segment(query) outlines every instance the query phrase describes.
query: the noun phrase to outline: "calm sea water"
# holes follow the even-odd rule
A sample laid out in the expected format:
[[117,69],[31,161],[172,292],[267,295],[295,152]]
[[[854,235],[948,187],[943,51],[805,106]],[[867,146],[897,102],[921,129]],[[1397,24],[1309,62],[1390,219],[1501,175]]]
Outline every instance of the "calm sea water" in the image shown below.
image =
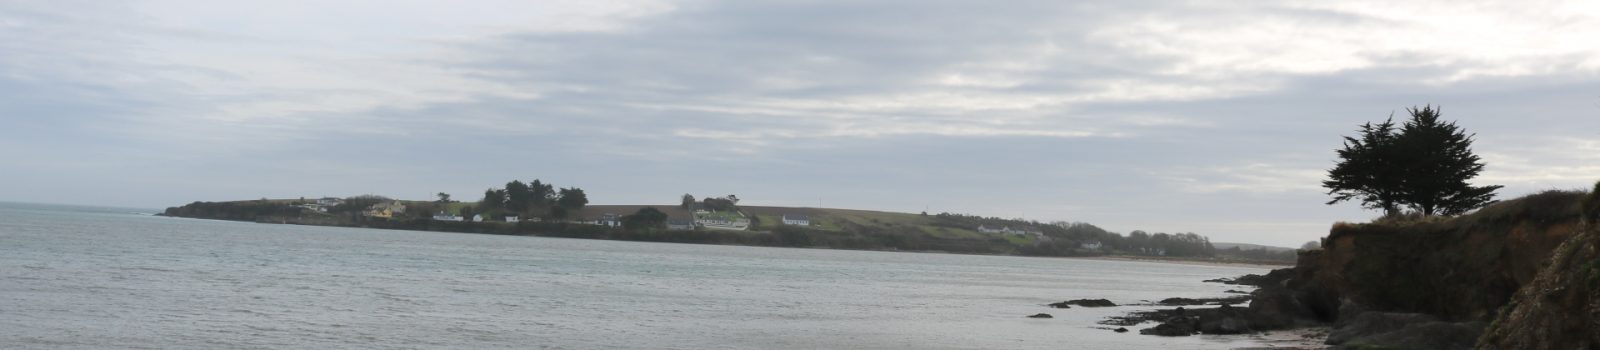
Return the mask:
[[[1258,268],[1068,259],[688,245],[275,225],[154,217],[124,210],[0,203],[0,348],[151,348],[155,349],[330,348],[751,349],[802,349],[825,348],[912,349],[1078,348],[1083,349],[1231,348],[1252,345],[1250,338],[1207,336],[1170,338],[1112,333],[1094,322],[1139,307],[1050,309],[1041,304],[1075,298],[1106,298],[1121,304],[1173,297],[1216,297],[1232,286],[1200,283],[1205,279],[1267,272]],[[1052,313],[1055,319],[1023,318],[1038,312]]]

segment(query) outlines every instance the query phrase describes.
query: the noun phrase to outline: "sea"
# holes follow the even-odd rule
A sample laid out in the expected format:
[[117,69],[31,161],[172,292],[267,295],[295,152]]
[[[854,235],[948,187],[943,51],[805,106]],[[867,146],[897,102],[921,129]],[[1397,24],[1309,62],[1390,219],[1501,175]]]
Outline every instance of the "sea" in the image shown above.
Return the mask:
[[[263,224],[153,216],[154,210],[0,203],[0,348],[15,349],[1230,349],[1263,345],[1257,336],[1156,337],[1137,334],[1151,323],[1117,334],[1097,321],[1152,306],[1135,306],[1170,297],[1223,297],[1225,290],[1245,287],[1200,282],[1206,279],[1265,273],[1267,268],[1107,260],[676,244]],[[1053,309],[1044,304],[1078,298],[1105,298],[1126,307]],[[1055,316],[1048,319],[1026,318],[1039,312]]]

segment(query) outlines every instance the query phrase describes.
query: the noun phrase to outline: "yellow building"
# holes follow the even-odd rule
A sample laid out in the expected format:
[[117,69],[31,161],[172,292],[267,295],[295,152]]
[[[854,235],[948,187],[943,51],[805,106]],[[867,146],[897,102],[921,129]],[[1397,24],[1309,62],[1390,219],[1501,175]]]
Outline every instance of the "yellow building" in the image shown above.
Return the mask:
[[391,202],[386,202],[375,204],[366,211],[365,215],[370,217],[391,218],[396,214],[403,214],[405,210],[405,205],[399,201],[389,201]]

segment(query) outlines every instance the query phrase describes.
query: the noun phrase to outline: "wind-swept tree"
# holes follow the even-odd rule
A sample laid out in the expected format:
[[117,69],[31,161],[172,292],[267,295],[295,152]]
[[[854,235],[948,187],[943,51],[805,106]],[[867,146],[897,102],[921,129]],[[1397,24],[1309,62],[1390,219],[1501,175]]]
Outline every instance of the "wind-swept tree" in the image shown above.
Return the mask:
[[451,195],[447,193],[441,192],[440,192],[435,195],[439,198],[437,201],[439,203],[450,203],[451,201]]
[[1493,192],[1503,186],[1474,186],[1467,182],[1483,171],[1484,163],[1471,150],[1472,137],[1453,122],[1441,121],[1439,110],[1431,106],[1409,108],[1410,119],[1397,129],[1392,120],[1377,124],[1367,123],[1362,126],[1357,137],[1345,137],[1344,149],[1337,150],[1340,159],[1323,184],[1334,198],[1328,204],[1332,205],[1347,200],[1360,199],[1364,208],[1384,210],[1386,215],[1397,214],[1402,205],[1425,215],[1457,215],[1492,202]]
[[1398,213],[1402,186],[1401,181],[1405,176],[1396,144],[1397,133],[1392,118],[1380,123],[1368,123],[1361,125],[1356,137],[1346,136],[1343,148],[1336,151],[1341,160],[1329,172],[1329,179],[1322,182],[1334,198],[1326,204],[1330,205],[1349,200],[1360,199],[1363,208],[1383,210],[1387,216]]
[[1412,117],[1401,129],[1398,146],[1405,150],[1406,170],[1404,200],[1412,209],[1427,215],[1458,215],[1493,202],[1494,192],[1504,186],[1474,186],[1467,181],[1478,176],[1485,166],[1480,157],[1474,154],[1471,149],[1474,135],[1469,135],[1454,122],[1440,120],[1439,110],[1429,105],[1420,109],[1414,108],[1408,109]]
[[693,195],[685,193],[681,198],[681,202],[680,207],[684,209],[692,209],[697,201]]

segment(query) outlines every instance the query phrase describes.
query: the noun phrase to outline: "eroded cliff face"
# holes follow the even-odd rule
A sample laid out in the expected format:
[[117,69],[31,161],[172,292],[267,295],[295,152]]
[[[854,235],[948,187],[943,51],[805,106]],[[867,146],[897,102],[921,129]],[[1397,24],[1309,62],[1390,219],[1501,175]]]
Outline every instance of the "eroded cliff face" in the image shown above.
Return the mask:
[[1477,348],[1482,350],[1539,349],[1600,349],[1600,185],[1584,204],[1585,222],[1581,231],[1558,248],[1533,280],[1522,288],[1502,311],[1479,341]]
[[1580,226],[1579,203],[1584,193],[1552,191],[1495,204],[1470,215],[1450,219],[1409,223],[1336,224],[1317,259],[1309,284],[1325,289],[1341,302],[1368,311],[1423,313],[1448,321],[1490,321],[1501,306],[1506,305],[1521,287],[1534,281],[1542,265],[1557,247],[1574,235]]

